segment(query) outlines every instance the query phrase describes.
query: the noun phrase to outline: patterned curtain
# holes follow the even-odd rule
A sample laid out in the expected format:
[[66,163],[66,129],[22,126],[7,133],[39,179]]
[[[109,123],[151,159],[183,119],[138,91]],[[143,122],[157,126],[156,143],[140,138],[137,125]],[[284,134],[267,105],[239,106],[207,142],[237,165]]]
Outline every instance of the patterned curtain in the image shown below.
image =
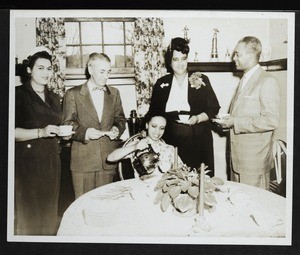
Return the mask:
[[148,111],[152,93],[152,88],[155,83],[157,79],[166,74],[166,70],[164,60],[164,49],[163,45],[164,35],[164,31],[163,22],[161,18],[138,18],[135,20],[134,33],[134,63],[136,83],[137,111],[139,117],[143,117]]
[[65,82],[66,55],[65,36],[65,27],[63,18],[36,18],[36,42],[37,46],[44,46],[50,49],[52,54],[53,70],[53,75],[48,85],[49,89],[54,92],[58,94],[62,99],[65,92],[64,82]]

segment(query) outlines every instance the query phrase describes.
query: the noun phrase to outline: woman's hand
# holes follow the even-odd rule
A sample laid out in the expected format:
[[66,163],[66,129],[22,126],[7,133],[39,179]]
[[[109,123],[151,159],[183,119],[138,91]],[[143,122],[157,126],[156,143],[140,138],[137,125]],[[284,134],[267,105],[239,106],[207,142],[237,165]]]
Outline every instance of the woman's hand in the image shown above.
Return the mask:
[[149,148],[148,147],[147,139],[143,139],[139,141],[136,145],[136,150],[140,150],[141,151],[147,149],[145,148]]
[[39,138],[48,137],[53,137],[57,135],[58,133],[59,135],[60,130],[58,126],[54,125],[49,125],[44,128],[39,130],[40,131],[39,134]]
[[196,115],[192,115],[188,121],[187,120],[187,124],[192,125],[194,125],[201,122],[207,121],[209,119],[207,114],[205,112],[201,112],[203,113]]
[[198,123],[198,117],[196,115],[192,115],[194,116],[191,116],[187,122],[188,125],[194,125]]

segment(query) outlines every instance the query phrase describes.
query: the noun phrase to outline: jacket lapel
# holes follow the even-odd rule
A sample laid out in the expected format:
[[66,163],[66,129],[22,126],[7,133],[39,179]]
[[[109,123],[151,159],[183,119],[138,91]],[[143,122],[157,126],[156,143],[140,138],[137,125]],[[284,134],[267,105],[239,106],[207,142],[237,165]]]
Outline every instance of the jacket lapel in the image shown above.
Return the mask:
[[161,83],[162,90],[162,94],[163,98],[162,102],[166,102],[166,104],[169,97],[170,92],[172,85],[173,78],[173,74],[170,74],[167,78],[166,80],[166,84],[169,84],[169,86],[163,86],[163,88]]
[[82,87],[80,91],[80,93],[79,100],[82,105],[86,110],[90,116],[98,122],[99,122],[99,118],[98,117],[97,112],[94,105],[88,88],[87,83],[85,83]]

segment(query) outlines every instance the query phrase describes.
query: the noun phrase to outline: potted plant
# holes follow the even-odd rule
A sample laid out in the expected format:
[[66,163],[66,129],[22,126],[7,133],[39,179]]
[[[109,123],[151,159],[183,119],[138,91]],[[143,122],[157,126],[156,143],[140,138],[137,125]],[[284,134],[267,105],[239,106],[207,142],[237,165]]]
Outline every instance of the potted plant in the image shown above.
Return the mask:
[[[192,169],[186,165],[180,166],[182,167],[172,169],[164,173],[161,178],[157,183],[154,189],[157,193],[153,204],[160,204],[161,209],[164,213],[171,204],[173,207],[175,212],[181,215],[193,215],[197,213],[199,205],[200,173],[200,169]],[[206,170],[204,180],[204,209],[210,210],[210,212],[215,210],[215,204],[218,202],[215,198],[214,193],[221,190],[220,186],[224,184],[224,182],[221,178],[217,177],[211,177],[206,174],[211,170]]]

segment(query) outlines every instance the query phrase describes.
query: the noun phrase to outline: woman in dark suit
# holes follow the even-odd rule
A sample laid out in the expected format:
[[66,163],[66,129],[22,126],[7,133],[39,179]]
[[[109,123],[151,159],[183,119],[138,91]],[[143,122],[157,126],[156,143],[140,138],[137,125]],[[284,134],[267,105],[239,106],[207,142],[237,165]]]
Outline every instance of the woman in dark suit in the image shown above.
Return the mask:
[[[208,166],[210,176],[214,176],[214,164],[213,141],[209,118],[217,115],[220,108],[218,100],[211,85],[208,77],[198,72],[188,75],[187,66],[189,49],[188,42],[182,38],[178,37],[172,39],[171,43],[168,48],[166,54],[166,65],[170,73],[158,79],[154,86],[150,106],[149,111],[165,111],[168,118],[168,123],[163,138],[165,142],[178,148],[178,153],[184,163],[193,168],[199,168],[202,162]],[[183,123],[179,120],[179,113],[184,113],[189,115],[189,120]]]
[[61,165],[60,167],[59,144],[56,136],[59,132],[59,125],[62,120],[62,111],[58,95],[48,90],[46,86],[52,75],[52,64],[51,55],[46,51],[40,51],[31,55],[23,62],[26,66],[28,81],[20,86],[16,87],[15,102],[15,235],[55,235],[57,230],[57,215]]

